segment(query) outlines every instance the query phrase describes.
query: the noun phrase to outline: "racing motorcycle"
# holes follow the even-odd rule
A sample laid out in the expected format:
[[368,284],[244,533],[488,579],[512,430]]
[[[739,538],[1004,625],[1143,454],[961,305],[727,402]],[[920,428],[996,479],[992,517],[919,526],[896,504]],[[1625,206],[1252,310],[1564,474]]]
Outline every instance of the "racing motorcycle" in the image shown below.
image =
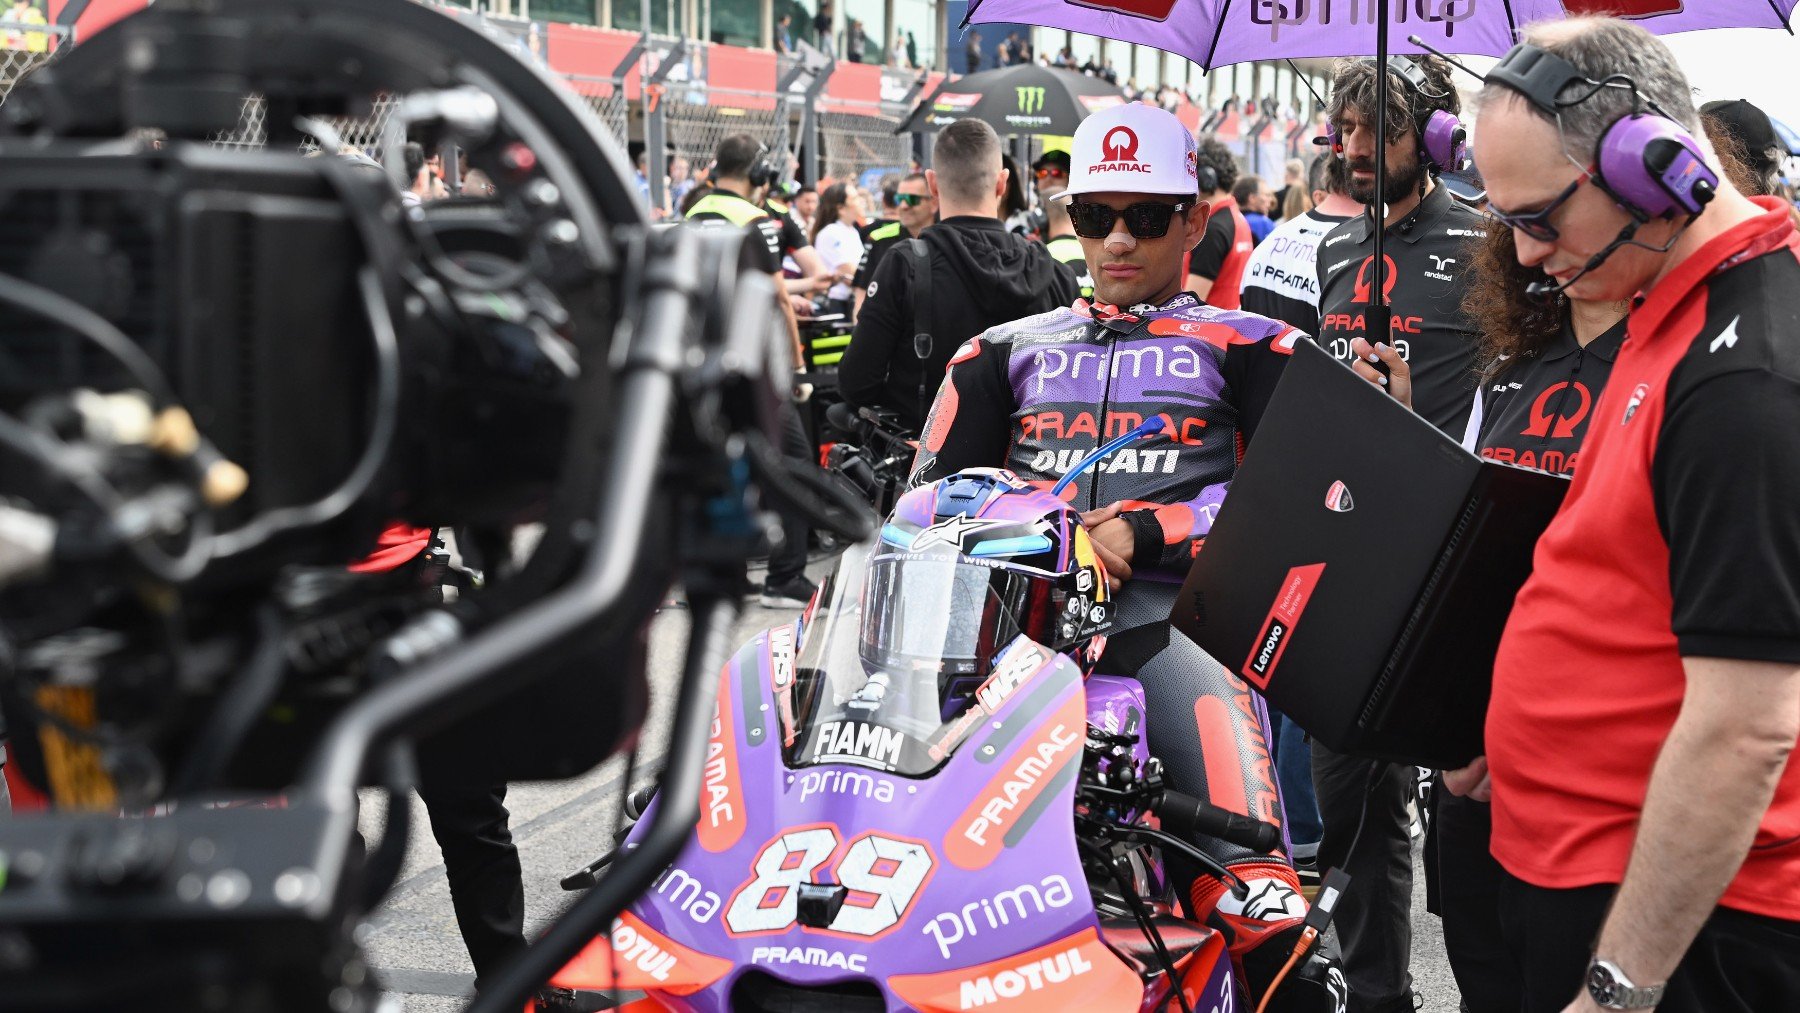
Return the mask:
[[693,1010],[961,1011],[966,1010],[1343,1010],[1343,977],[1287,973],[1312,948],[1342,884],[1329,879],[1282,971],[1253,996],[1221,933],[1181,916],[1163,853],[1175,850],[1238,890],[1244,884],[1190,843],[1204,832],[1264,853],[1280,846],[1280,829],[1169,790],[1147,748],[1145,695],[1135,680],[1093,672],[1113,620],[1106,574],[1076,514],[1058,497],[1000,469],[973,469],[904,494],[874,543],[852,547],[797,621],[764,631],[725,665],[711,728],[698,825],[678,857],[634,905],[551,980],[552,992],[573,1006],[582,990],[644,990],[647,998],[626,1008]]

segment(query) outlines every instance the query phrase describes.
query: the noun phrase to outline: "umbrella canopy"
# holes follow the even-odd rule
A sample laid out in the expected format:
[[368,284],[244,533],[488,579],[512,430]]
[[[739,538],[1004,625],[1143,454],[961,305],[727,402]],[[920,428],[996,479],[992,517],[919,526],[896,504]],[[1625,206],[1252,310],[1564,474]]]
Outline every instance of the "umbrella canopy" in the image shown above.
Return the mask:
[[895,133],[933,131],[961,118],[975,118],[987,121],[1000,135],[1072,135],[1081,121],[1092,112],[1126,102],[1121,89],[1098,78],[1074,72],[1026,64],[973,74],[946,81],[917,107]]
[[1788,155],[1800,155],[1800,134],[1782,121],[1776,120],[1771,117],[1771,123],[1783,148]]
[[[967,21],[1013,23],[1068,30],[1158,48],[1184,57],[1207,70],[1240,62],[1286,58],[1370,55],[1376,53],[1377,4],[1368,0],[1049,0],[973,0]],[[1797,0],[1427,0],[1393,0],[1387,19],[1394,54],[1424,52],[1404,40],[1413,34],[1441,52],[1503,56],[1516,41],[1516,30],[1533,22],[1577,15],[1615,13],[1635,19],[1656,35],[1725,27],[1787,28]]]

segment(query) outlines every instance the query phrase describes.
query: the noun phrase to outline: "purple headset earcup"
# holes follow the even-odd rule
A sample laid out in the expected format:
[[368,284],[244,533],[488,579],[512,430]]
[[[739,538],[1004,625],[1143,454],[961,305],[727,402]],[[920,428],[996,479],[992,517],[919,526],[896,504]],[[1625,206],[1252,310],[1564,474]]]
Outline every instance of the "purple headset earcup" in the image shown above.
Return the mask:
[[1598,142],[1597,175],[1606,188],[1625,209],[1650,218],[1668,217],[1678,213],[1697,214],[1714,197],[1720,180],[1704,160],[1701,148],[1682,126],[1665,117],[1642,113],[1624,116],[1609,127]]
[[1428,117],[1420,136],[1421,150],[1426,160],[1441,171],[1454,172],[1462,170],[1468,164],[1467,139],[1466,130],[1455,115],[1443,110],[1435,110]]

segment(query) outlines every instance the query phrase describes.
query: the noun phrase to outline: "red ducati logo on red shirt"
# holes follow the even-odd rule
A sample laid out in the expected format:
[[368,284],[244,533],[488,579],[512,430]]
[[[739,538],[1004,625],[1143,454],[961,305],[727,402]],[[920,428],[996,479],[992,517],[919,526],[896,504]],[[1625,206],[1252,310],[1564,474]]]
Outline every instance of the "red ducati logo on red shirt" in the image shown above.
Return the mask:
[[[1529,424],[1520,435],[1562,439],[1574,436],[1576,427],[1584,420],[1592,405],[1592,395],[1587,387],[1579,382],[1562,381],[1551,386],[1542,392],[1531,407]],[[1549,411],[1550,402],[1557,393],[1572,385],[1579,400],[1574,412],[1567,416],[1552,416]]]

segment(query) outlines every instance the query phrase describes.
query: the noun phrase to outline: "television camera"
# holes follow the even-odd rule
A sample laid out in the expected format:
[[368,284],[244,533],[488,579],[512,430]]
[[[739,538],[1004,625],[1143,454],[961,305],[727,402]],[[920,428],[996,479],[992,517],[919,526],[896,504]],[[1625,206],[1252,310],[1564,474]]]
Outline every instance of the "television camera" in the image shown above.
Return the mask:
[[[398,875],[419,757],[469,777],[570,777],[622,748],[643,718],[645,624],[672,583],[685,586],[694,619],[663,780],[668,830],[619,864],[476,1000],[479,1009],[514,1009],[665,866],[693,819],[715,679],[748,559],[778,533],[764,509],[779,496],[847,539],[863,535],[872,519],[841,490],[787,472],[769,437],[790,377],[768,277],[747,268],[738,235],[650,224],[634,200],[627,161],[588,110],[549,76],[475,27],[405,0],[161,0],[35,71],[0,107],[0,298],[0,699],[13,763],[53,801],[49,813],[0,821],[0,1001],[7,1009],[373,1009],[380,996],[355,943],[355,927]],[[407,206],[399,194],[402,143],[453,144],[496,184],[494,195]],[[338,123],[386,108],[378,154],[385,170],[339,157]],[[385,786],[389,829],[366,849],[356,833],[359,786]],[[248,101],[263,112],[261,148],[229,151],[207,141],[238,127]],[[424,550],[395,568],[353,564],[411,538]],[[459,567],[432,537],[453,531]]]

